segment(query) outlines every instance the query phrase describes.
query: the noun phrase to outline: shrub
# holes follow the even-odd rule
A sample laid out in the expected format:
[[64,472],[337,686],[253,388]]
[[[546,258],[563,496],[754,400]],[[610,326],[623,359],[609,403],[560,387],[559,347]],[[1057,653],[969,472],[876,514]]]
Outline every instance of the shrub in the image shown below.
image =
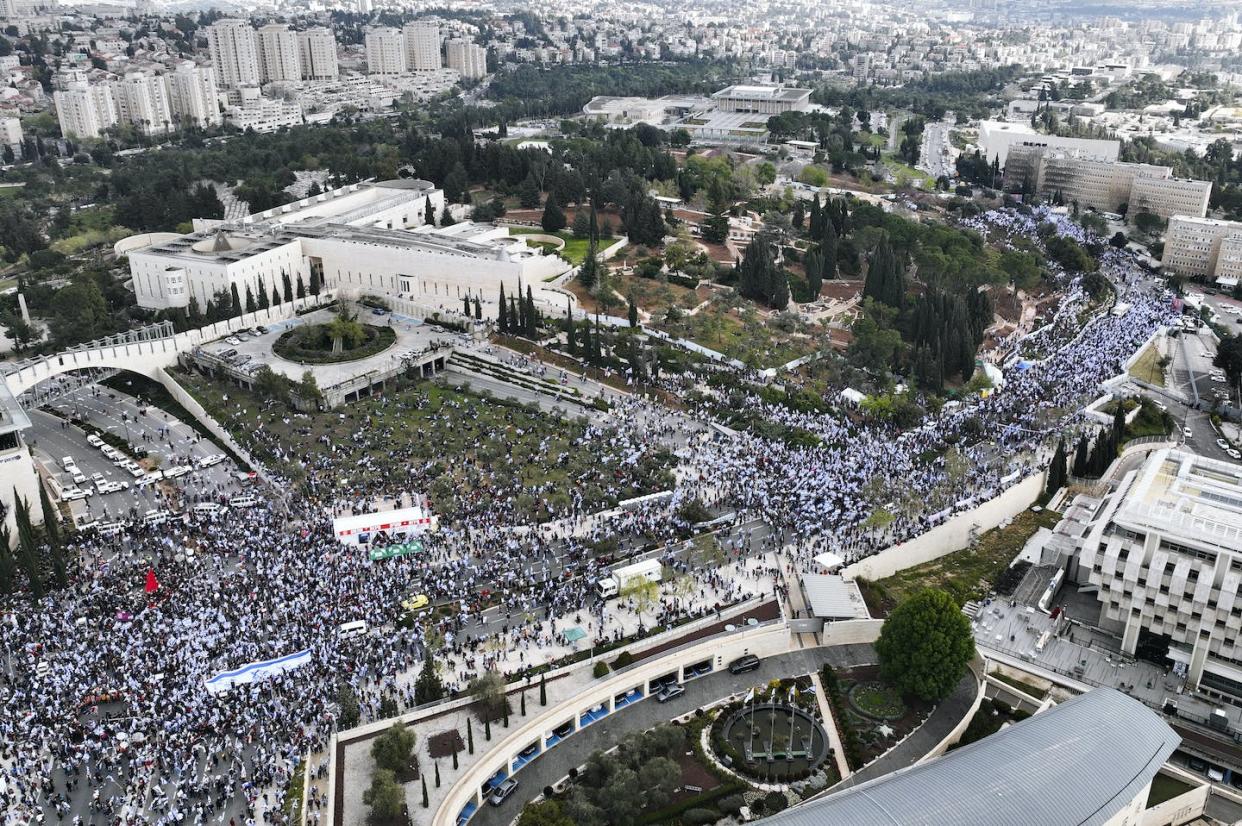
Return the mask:
[[682,815],[681,820],[685,826],[705,826],[708,824],[715,823],[721,817],[720,813],[712,809],[696,808],[689,810]]
[[633,664],[634,660],[633,656],[628,650],[621,652],[613,663],[613,667],[617,669],[623,668]]
[[727,815],[737,814],[745,804],[745,798],[741,795],[730,795],[721,799],[716,803],[721,812]]
[[771,791],[764,798],[764,810],[771,813],[776,813],[785,809],[788,805],[788,801],[786,796],[783,792],[777,791]]
[[596,678],[601,678],[607,676],[610,670],[608,665],[605,661],[601,660],[596,662],[593,668],[593,676]]

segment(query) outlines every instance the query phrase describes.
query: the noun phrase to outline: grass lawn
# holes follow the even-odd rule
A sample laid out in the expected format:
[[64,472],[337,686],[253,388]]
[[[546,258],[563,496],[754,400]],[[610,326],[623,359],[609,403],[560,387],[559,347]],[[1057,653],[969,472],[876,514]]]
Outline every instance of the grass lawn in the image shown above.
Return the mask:
[[[613,506],[620,500],[666,489],[671,485],[671,455],[661,448],[644,447],[632,465],[626,462],[633,450],[598,437],[588,440],[585,423],[428,382],[403,384],[380,397],[367,398],[327,413],[291,415],[284,403],[261,398],[251,392],[195,374],[177,373],[178,380],[254,455],[302,484],[313,495],[332,496],[339,487],[365,484],[380,493],[412,490],[426,493],[442,518],[451,519],[504,502],[511,504],[515,522],[544,521],[568,513],[575,492],[589,511]],[[279,459],[274,450],[278,447],[291,457],[303,457],[317,468],[317,485],[299,465]]]
[[751,367],[762,368],[779,366],[802,356],[816,352],[827,345],[827,337],[816,328],[803,332],[785,332],[764,319],[747,304],[740,310],[730,308],[725,303],[712,303],[693,316],[684,316],[676,321],[662,321],[655,326],[671,335],[687,339],[741,361]]
[[13,199],[19,196],[24,189],[25,185],[24,183],[21,184],[6,184],[0,185],[0,199]]
[[1157,774],[1152,781],[1146,808],[1150,808],[1160,804],[1191,790],[1193,786],[1176,778],[1161,774]]
[[903,175],[908,176],[914,185],[929,189],[934,188],[934,178],[926,173],[900,161],[896,157],[885,155],[883,161],[893,175],[899,178]]
[[1165,380],[1164,369],[1160,362],[1161,358],[1153,342],[1142,353],[1138,359],[1129,370],[1129,375],[1138,379],[1160,387],[1165,387]]
[[881,719],[893,719],[901,717],[905,712],[906,708],[897,689],[880,682],[866,682],[854,686],[849,693],[849,701],[860,711],[869,716]]
[[970,600],[984,597],[1029,539],[1041,527],[1053,528],[1061,518],[1059,513],[1045,509],[1037,514],[1027,509],[1014,518],[1009,526],[992,530],[979,537],[976,547],[964,549],[874,582],[865,582],[862,587],[868,606],[874,616],[884,616],[902,600],[923,588],[932,587],[948,591],[961,606]]
[[[571,231],[565,230],[554,233],[546,233],[542,229],[532,228],[510,227],[509,232],[514,235],[541,234],[548,234],[557,236],[565,241],[565,247],[557,253],[575,266],[580,265],[585,259],[589,246],[589,239],[574,237]],[[600,239],[598,249],[602,250],[613,243],[613,239]],[[551,245],[546,243],[534,242],[527,242],[532,246],[542,246],[550,251]]]

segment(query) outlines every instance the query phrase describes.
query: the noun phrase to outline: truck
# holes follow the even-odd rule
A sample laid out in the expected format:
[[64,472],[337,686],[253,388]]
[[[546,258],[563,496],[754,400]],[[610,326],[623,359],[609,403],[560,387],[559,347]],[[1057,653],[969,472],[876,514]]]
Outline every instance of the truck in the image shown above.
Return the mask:
[[662,563],[657,559],[647,560],[615,568],[597,582],[596,586],[599,597],[605,599],[615,596],[633,580],[640,579],[650,582],[657,583],[662,580]]

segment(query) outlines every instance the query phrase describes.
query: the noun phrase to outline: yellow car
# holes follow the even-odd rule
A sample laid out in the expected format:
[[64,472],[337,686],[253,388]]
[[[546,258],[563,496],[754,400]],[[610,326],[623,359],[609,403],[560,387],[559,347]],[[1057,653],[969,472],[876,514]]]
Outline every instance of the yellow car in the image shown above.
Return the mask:
[[409,612],[414,612],[426,607],[429,603],[429,597],[423,594],[417,594],[408,598],[401,603],[402,608]]

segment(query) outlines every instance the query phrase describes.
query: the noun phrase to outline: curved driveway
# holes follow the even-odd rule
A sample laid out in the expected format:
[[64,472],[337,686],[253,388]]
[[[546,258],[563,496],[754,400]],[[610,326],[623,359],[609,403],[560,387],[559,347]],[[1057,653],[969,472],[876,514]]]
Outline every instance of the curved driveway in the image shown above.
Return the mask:
[[470,826],[506,826],[516,818],[526,803],[568,774],[570,768],[581,766],[593,751],[612,747],[630,732],[643,731],[724,697],[776,679],[816,672],[826,661],[838,669],[876,662],[872,645],[861,644],[802,650],[764,658],[758,670],[740,675],[734,675],[724,670],[686,682],[686,695],[664,704],[648,699],[622,709],[564,740],[516,773],[520,788],[498,808],[486,803],[472,818]]

